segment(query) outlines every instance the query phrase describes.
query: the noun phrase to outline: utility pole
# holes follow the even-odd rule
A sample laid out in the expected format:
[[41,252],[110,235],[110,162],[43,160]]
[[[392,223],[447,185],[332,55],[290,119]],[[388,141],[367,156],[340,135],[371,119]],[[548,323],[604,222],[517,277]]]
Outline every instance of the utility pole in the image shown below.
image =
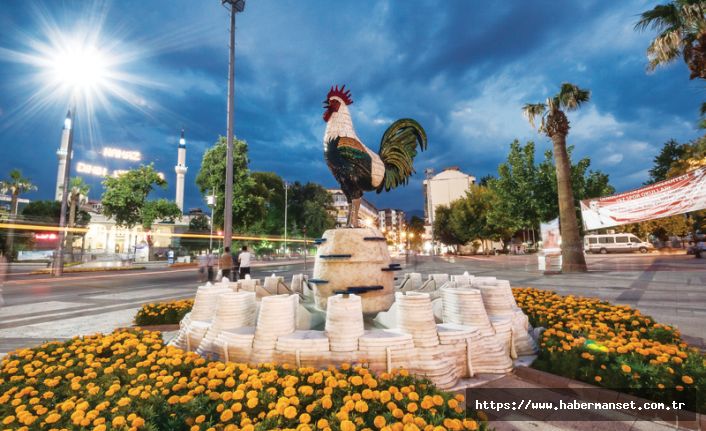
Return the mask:
[[288,204],[288,184],[285,180],[284,182],[285,192],[285,202],[284,223],[284,250],[285,258],[287,255],[287,226]]
[[68,141],[66,149],[66,161],[64,167],[61,202],[60,218],[59,223],[59,236],[54,258],[54,265],[53,272],[54,276],[63,276],[63,265],[64,243],[66,236],[66,215],[68,204],[68,196],[69,180],[71,165],[73,138],[75,126],[76,108],[70,109],[65,122],[65,127],[69,129]]
[[237,12],[243,12],[245,5],[245,0],[222,0],[222,5],[230,5],[230,33],[229,56],[228,86],[227,113],[227,144],[226,167],[225,201],[224,208],[224,247],[230,247],[232,240],[232,217],[233,195],[233,154],[234,122],[234,74],[235,52],[235,16]]

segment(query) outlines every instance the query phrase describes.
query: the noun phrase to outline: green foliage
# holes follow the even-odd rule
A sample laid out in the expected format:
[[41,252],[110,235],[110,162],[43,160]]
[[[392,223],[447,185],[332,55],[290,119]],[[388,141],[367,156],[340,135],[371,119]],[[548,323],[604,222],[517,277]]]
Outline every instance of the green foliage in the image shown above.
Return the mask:
[[442,205],[436,207],[433,225],[433,229],[436,240],[440,241],[445,244],[450,246],[457,247],[466,243],[468,239],[468,235],[464,234],[464,232],[459,233],[455,231],[451,223],[452,210],[450,206]]
[[[555,164],[552,151],[545,151],[543,160],[538,165],[535,161],[535,147],[532,141],[523,146],[516,140],[511,145],[507,160],[498,167],[498,177],[489,181],[489,187],[497,196],[497,202],[490,211],[489,219],[495,226],[514,231],[522,229],[538,229],[540,222],[555,219],[559,214],[558,195]],[[598,171],[589,170],[591,160],[586,157],[571,165],[571,180],[575,202],[574,206],[578,208],[580,200],[614,194],[615,190],[610,184],[608,174]],[[570,156],[574,147],[570,147],[566,150]]]
[[648,180],[645,184],[652,184],[661,181],[666,180],[669,171],[672,165],[683,157],[685,150],[684,145],[680,144],[674,139],[671,139],[665,143],[657,156],[653,160],[654,165],[649,171],[650,176]]
[[309,182],[304,184],[295,182],[289,186],[288,196],[288,220],[290,236],[304,236],[303,228],[306,227],[306,236],[309,238],[320,237],[325,230],[335,227],[335,219],[328,211],[333,205],[331,194],[319,184]]
[[634,234],[640,238],[646,240],[653,236],[663,241],[668,240],[670,236],[684,236],[688,234],[692,231],[692,227],[686,215],[675,215],[658,219],[645,221],[645,222],[624,225],[616,227],[617,232],[625,232]]
[[[233,232],[249,232],[259,224],[266,216],[265,199],[255,193],[255,180],[249,175],[248,164],[248,148],[245,141],[234,139],[233,148]],[[223,227],[225,198],[226,159],[227,147],[226,138],[221,136],[215,144],[204,153],[200,169],[196,178],[196,182],[202,194],[208,195],[215,191],[216,197],[216,205],[214,209],[214,226]]]
[[[41,200],[37,201],[32,201],[23,208],[22,213],[23,219],[29,222],[33,222],[47,224],[58,225],[61,211],[61,202],[53,200]],[[89,213],[83,210],[79,210],[76,215],[76,219],[75,226],[84,227],[90,223],[91,217]]]
[[21,171],[17,169],[10,170],[9,179],[0,181],[0,193],[10,194],[11,200],[10,210],[12,215],[17,215],[18,209],[18,199],[21,194],[37,190],[37,187],[27,178],[22,175]]
[[401,119],[394,122],[386,131],[381,139],[379,154],[385,166],[385,174],[383,182],[378,186],[377,191],[379,193],[383,190],[388,191],[401,185],[407,184],[409,178],[415,171],[413,167],[413,161],[417,153],[417,145],[423,152],[427,146],[427,137],[425,132],[419,123],[411,119]]
[[167,183],[158,174],[151,163],[149,166],[142,165],[138,168],[130,170],[116,178],[108,177],[103,181],[104,191],[102,198],[103,212],[107,217],[115,220],[116,225],[131,228],[139,223],[146,229],[150,229],[155,220],[164,219],[172,220],[182,214],[174,203],[162,199],[155,201],[148,201],[147,197],[156,185],[165,189]]
[[144,304],[138,311],[135,317],[135,324],[139,326],[177,324],[182,320],[185,315],[191,311],[194,301],[191,299],[182,299],[163,302]]
[[157,220],[166,221],[172,223],[183,214],[182,212],[175,203],[166,199],[159,199],[151,201],[146,201],[142,210],[141,224],[146,229],[151,229],[153,223]]
[[412,216],[408,224],[408,232],[410,232],[414,235],[410,241],[410,246],[414,249],[421,249],[423,241],[423,236],[425,232],[425,223],[423,218],[416,216]]
[[210,232],[210,223],[209,219],[206,215],[202,214],[192,218],[189,223],[189,232]]

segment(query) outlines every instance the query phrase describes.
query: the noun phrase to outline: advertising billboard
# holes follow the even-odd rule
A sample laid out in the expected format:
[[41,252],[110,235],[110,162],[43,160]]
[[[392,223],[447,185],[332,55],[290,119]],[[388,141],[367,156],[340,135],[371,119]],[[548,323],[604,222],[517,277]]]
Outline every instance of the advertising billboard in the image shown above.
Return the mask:
[[706,208],[706,166],[677,177],[646,186],[641,188],[607,197],[581,200],[581,210],[585,230],[594,230],[681,214]]

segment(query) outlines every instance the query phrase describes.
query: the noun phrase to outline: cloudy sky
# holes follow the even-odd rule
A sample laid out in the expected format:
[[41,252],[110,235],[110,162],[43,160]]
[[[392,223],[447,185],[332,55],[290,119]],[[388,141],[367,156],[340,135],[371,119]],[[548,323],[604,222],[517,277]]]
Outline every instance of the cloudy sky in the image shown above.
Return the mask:
[[[550,142],[532,130],[520,113],[523,103],[541,101],[566,80],[593,91],[590,103],[572,115],[569,143],[576,146],[575,157],[591,156],[592,167],[608,172],[619,192],[641,185],[661,144],[672,137],[684,142],[700,135],[695,126],[699,106],[704,97],[702,84],[688,80],[688,70],[680,63],[646,74],[645,50],[653,34],[632,31],[638,14],[659,3],[639,0],[614,2],[600,0],[476,2],[461,0],[398,1],[248,0],[245,12],[237,16],[235,134],[249,143],[252,170],[276,172],[289,181],[317,181],[330,188],[336,185],[322,158],[323,123],[321,104],[331,84],[347,84],[353,95],[352,116],[357,133],[375,151],[387,126],[398,117],[415,117],[428,132],[429,149],[415,161],[417,172],[408,186],[383,195],[367,195],[378,206],[410,210],[423,208],[421,185],[424,168],[439,170],[452,164],[477,177],[495,173],[513,139],[534,140],[542,151]],[[0,177],[18,167],[40,187],[29,199],[51,199],[54,193],[57,149],[69,98],[54,86],[38,60],[38,52],[56,53],[61,40],[70,40],[77,34],[98,34],[98,44],[114,67],[114,81],[102,99],[94,99],[91,113],[80,103],[74,160],[122,170],[132,165],[101,157],[103,146],[137,150],[166,175],[171,187],[160,195],[174,196],[174,168],[179,130],[186,128],[187,148],[186,207],[204,206],[194,181],[204,151],[226,128],[228,14],[218,0],[124,0],[92,5],[85,1],[44,1],[5,0],[0,5],[0,155]],[[99,198],[99,179],[86,177],[95,185],[90,197]]]

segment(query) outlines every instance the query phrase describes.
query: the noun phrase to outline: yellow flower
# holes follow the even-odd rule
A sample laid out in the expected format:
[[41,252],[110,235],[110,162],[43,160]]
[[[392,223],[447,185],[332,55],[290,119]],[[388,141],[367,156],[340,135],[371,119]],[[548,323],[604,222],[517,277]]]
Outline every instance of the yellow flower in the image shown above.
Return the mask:
[[597,382],[601,382],[602,378],[601,376],[597,375],[594,378],[594,380]]
[[230,421],[233,417],[233,413],[230,409],[226,409],[221,413],[220,418],[221,422],[225,422]]
[[355,410],[360,413],[364,413],[368,411],[368,405],[365,401],[361,400],[355,402]]
[[375,417],[373,422],[376,427],[378,428],[382,428],[386,425],[386,421],[384,417],[379,415]]
[[311,417],[309,414],[305,413],[302,413],[299,418],[299,422],[303,424],[307,424],[311,421]]
[[356,429],[357,429],[355,424],[349,420],[345,420],[341,421],[340,426],[341,431],[356,431]]
[[289,419],[293,419],[297,414],[297,409],[293,406],[289,406],[285,408],[284,413],[285,418]]
[[688,384],[693,384],[693,380],[690,376],[686,375],[683,375],[681,379],[683,383]]
[[630,373],[632,370],[630,366],[626,364],[622,364],[621,366],[621,370],[625,373]]

